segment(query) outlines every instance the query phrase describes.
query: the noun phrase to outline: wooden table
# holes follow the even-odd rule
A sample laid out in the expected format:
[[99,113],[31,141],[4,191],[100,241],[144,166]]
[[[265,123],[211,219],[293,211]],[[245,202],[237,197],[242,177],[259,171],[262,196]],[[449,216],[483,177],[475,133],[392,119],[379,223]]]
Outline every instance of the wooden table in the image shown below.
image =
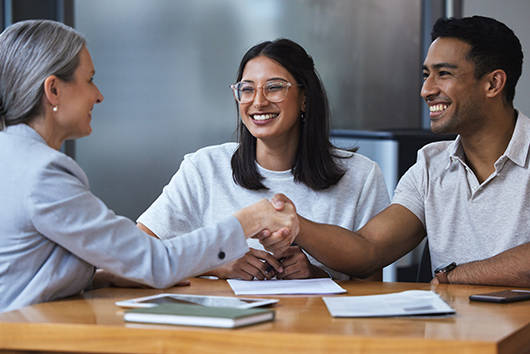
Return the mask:
[[281,300],[276,304],[276,321],[235,329],[227,329],[124,323],[123,310],[115,305],[115,301],[165,292],[234,296],[226,281],[194,278],[190,287],[177,287],[165,290],[108,288],[94,291],[59,301],[40,304],[0,314],[0,353],[17,353],[26,351],[49,352],[120,353],[286,353],[478,353],[530,353],[530,301],[508,304],[469,302],[468,295],[504,289],[500,287],[401,283],[363,282],[337,282],[348,291],[344,296],[382,294],[414,289],[435,291],[458,312],[455,316],[435,319],[415,318],[332,318],[320,296],[271,296]]

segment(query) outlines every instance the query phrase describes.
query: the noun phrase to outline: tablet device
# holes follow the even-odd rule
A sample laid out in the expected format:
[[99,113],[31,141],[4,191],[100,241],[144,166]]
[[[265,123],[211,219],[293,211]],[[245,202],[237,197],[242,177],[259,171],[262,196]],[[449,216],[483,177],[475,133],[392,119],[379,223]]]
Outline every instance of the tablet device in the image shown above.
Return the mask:
[[264,306],[276,303],[280,300],[274,299],[248,298],[243,298],[216,296],[195,295],[177,294],[164,293],[156,295],[132,299],[123,301],[119,301],[115,303],[117,306],[131,308],[140,308],[153,307],[162,304],[175,303],[200,305],[210,307],[218,307],[237,308],[244,309]]
[[493,292],[481,294],[477,294],[469,296],[469,299],[473,301],[493,302],[502,303],[506,303],[526,300],[530,300],[530,291],[524,290],[505,290],[501,291]]

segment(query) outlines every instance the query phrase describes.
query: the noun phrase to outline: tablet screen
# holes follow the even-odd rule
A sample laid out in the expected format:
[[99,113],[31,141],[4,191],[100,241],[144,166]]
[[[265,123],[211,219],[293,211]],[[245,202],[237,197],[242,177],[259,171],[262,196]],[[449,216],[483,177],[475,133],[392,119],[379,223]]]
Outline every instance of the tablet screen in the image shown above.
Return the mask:
[[233,297],[211,296],[196,295],[174,294],[161,294],[157,295],[140,298],[117,302],[116,305],[124,307],[150,307],[162,304],[174,303],[187,304],[193,304],[211,307],[247,308],[264,306],[278,302],[276,299],[240,298]]

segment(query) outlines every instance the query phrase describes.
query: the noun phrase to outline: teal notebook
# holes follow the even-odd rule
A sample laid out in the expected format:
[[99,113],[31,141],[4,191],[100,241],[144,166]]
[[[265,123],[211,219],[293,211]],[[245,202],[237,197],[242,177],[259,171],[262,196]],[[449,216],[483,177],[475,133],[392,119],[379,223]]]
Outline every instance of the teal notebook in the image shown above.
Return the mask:
[[133,309],[125,311],[124,320],[130,322],[136,322],[162,324],[198,326],[232,328],[240,327],[262,322],[274,320],[275,316],[275,311],[271,309],[245,309],[210,307],[198,305],[180,304],[165,304],[153,307]]

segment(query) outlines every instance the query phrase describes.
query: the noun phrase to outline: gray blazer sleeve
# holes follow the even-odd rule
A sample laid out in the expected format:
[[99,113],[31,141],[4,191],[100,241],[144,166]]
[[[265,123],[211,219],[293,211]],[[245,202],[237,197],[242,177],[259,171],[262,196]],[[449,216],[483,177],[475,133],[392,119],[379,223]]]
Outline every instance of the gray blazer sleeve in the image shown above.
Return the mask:
[[200,274],[244,255],[249,250],[240,224],[236,218],[231,216],[214,225],[202,228],[181,236],[162,241],[144,233],[129,219],[115,215],[104,203],[90,192],[86,176],[80,167],[73,160],[59,155],[40,168],[33,179],[29,196],[30,214],[34,225],[41,234],[86,262],[114,273],[152,286],[161,288],[169,286],[187,277]]

